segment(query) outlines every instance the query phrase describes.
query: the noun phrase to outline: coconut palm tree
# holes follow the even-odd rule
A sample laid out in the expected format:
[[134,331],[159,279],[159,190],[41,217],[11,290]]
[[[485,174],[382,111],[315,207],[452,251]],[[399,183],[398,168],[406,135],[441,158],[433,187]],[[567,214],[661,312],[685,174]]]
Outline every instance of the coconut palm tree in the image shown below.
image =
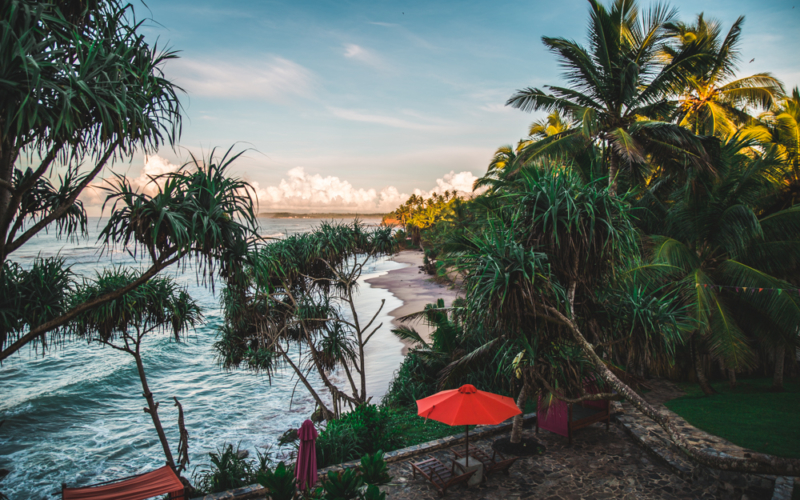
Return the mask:
[[676,194],[670,204],[652,206],[654,223],[646,228],[653,262],[679,270],[679,278],[688,282],[690,292],[685,296],[699,325],[691,340],[696,372],[702,388],[708,394],[712,393],[704,372],[701,352],[707,351],[733,372],[751,369],[756,363],[754,340],[775,350],[792,349],[798,345],[797,326],[800,322],[800,300],[788,294],[765,289],[784,289],[792,286],[782,277],[796,275],[800,262],[800,249],[796,236],[800,223],[800,211],[790,208],[766,214],[760,208],[760,204],[770,200],[781,187],[774,181],[782,177],[783,163],[775,146],[753,157],[757,142],[740,132],[732,135],[722,147],[718,167],[720,176],[687,186]]
[[760,123],[766,125],[765,141],[776,145],[778,150],[786,165],[785,177],[780,181],[782,185],[780,194],[775,203],[768,211],[780,210],[793,206],[800,197],[800,93],[796,86],[790,95],[781,100],[773,109],[760,115]]
[[547,139],[528,155],[527,159],[546,151],[542,146],[563,150],[562,144],[579,133],[603,146],[603,158],[607,159],[609,182],[612,195],[617,192],[619,167],[626,169],[633,183],[642,182],[648,175],[645,158],[649,155],[680,156],[702,167],[706,162],[703,145],[691,132],[665,120],[674,112],[669,99],[675,88],[682,88],[687,82],[687,69],[704,57],[697,44],[689,44],[666,63],[662,58],[670,37],[664,25],[673,21],[676,12],[659,4],[642,14],[635,0],[616,0],[607,8],[594,0],[590,0],[589,48],[564,38],[542,37],[544,45],[557,55],[566,71],[565,76],[571,87],[546,86],[544,90],[532,87],[517,91],[506,104],[527,111],[541,110],[558,111],[576,121],[576,126]]
[[665,26],[666,30],[677,42],[676,47],[666,46],[665,51],[669,58],[677,57],[688,48],[698,46],[710,56],[686,69],[687,75],[686,83],[678,98],[677,121],[699,135],[712,135],[724,137],[733,133],[741,125],[753,122],[754,118],[747,112],[747,108],[759,108],[767,109],[783,95],[783,88],[780,81],[768,73],[761,73],[746,77],[737,78],[735,74],[739,53],[738,47],[744,21],[744,16],[737,18],[723,40],[720,24],[715,20],[706,20],[701,12],[693,24],[686,24],[681,22],[669,23]]

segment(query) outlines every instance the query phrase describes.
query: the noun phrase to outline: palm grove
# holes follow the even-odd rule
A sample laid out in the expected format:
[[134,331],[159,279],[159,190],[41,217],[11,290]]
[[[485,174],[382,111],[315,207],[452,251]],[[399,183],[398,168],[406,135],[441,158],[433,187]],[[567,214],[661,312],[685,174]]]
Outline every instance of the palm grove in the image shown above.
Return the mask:
[[[736,73],[743,17],[728,29],[700,14],[691,23],[681,22],[666,4],[644,10],[632,0],[618,0],[606,6],[591,0],[586,45],[559,37],[541,38],[564,70],[564,84],[517,90],[506,104],[524,111],[546,111],[517,145],[499,147],[484,176],[475,183],[477,196],[466,202],[442,207],[434,224],[425,226],[421,237],[427,253],[435,254],[440,272],[460,271],[465,298],[448,310],[438,309],[460,333],[442,335],[461,342],[435,376],[438,387],[485,371],[488,361],[499,377],[512,377],[522,401],[536,393],[573,401],[620,395],[662,426],[678,449],[701,463],[729,470],[798,473],[798,461],[758,455],[746,460],[710,455],[687,442],[669,419],[657,412],[629,387],[647,375],[694,379],[710,394],[710,376],[724,376],[735,386],[737,374],[758,371],[773,374],[773,390],[781,390],[787,365],[796,370],[800,311],[798,263],[800,212],[794,205],[798,187],[798,90],[787,95],[780,81],[768,73],[742,77]],[[396,332],[421,344],[415,362],[430,366],[432,346],[422,343],[411,327]],[[584,394],[583,382],[590,375],[600,380],[606,395]],[[417,219],[406,213],[413,199],[393,215],[414,232]],[[432,316],[434,308],[425,314],[438,327],[443,320]]]
[[[471,201],[438,199],[415,233],[434,247],[440,267],[459,270],[465,279],[466,299],[451,310],[429,309],[428,316],[452,327],[450,340],[470,347],[464,354],[450,355],[440,381],[455,384],[488,357],[501,362],[499,371],[524,398],[542,391],[575,401],[584,397],[581,381],[591,372],[663,426],[680,448],[696,459],[723,468],[797,475],[797,463],[755,455],[749,460],[710,456],[692,445],[621,380],[670,371],[678,354],[689,352],[699,381],[707,379],[711,359],[730,377],[771,363],[779,386],[784,363],[797,348],[798,298],[780,291],[796,284],[798,95],[785,96],[781,84],[768,74],[737,79],[734,72],[742,20],[724,34],[718,24],[699,16],[692,24],[680,24],[671,10],[659,5],[642,14],[634,2],[620,1],[608,7],[592,2],[588,47],[560,38],[543,39],[567,69],[565,86],[523,89],[508,101],[516,108],[551,112],[516,148],[502,147],[481,183],[489,191]],[[67,239],[85,234],[88,220],[78,196],[106,169],[137,151],[149,152],[178,141],[181,124],[180,89],[162,75],[162,66],[176,54],[145,43],[131,6],[115,2],[1,0],[0,153],[0,362],[26,347],[44,352],[66,339],[87,339],[130,354],[136,361],[146,403],[169,464],[179,469],[186,464],[185,434],[173,455],[142,365],[141,338],[157,331],[179,337],[203,318],[192,298],[160,271],[192,263],[205,284],[220,282],[225,319],[217,346],[222,365],[272,372],[289,365],[316,400],[325,419],[338,418],[344,409],[367,403],[363,351],[377,325],[351,311],[356,281],[367,258],[394,252],[397,243],[388,230],[367,231],[358,224],[323,227],[312,235],[259,246],[250,186],[227,174],[237,155],[193,159],[178,171],[153,179],[154,194],[136,191],[122,175],[105,184],[109,216],[99,238],[105,249],[128,248],[136,257],[141,269],[106,268],[92,277],[76,277],[61,258],[38,259],[25,268],[14,261],[14,253],[46,228]],[[333,400],[325,400],[305,376],[314,369]],[[325,378],[334,368],[346,373],[346,392]],[[429,348],[447,350],[446,341]]]

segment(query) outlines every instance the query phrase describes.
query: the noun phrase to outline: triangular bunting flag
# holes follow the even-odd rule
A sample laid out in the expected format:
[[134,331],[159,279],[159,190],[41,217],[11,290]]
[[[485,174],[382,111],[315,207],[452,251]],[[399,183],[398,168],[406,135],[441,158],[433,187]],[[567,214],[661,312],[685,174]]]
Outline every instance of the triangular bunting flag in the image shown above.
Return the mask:
[[763,288],[760,288],[758,289],[759,293],[763,291]]

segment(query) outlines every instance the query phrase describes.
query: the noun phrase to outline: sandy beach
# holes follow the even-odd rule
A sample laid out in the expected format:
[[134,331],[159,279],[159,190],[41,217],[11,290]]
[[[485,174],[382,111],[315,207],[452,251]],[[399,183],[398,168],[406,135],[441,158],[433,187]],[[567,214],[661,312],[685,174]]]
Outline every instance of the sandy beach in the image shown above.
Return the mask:
[[[384,275],[366,280],[372,287],[385,289],[402,301],[403,305],[389,312],[394,326],[401,326],[397,319],[406,315],[423,310],[426,304],[435,302],[440,298],[444,299],[445,305],[449,307],[459,294],[457,290],[436,283],[431,280],[431,276],[424,273],[419,269],[423,262],[423,252],[413,250],[407,250],[399,253],[390,259],[396,262],[407,265],[403,268],[390,271]],[[426,340],[430,338],[431,327],[419,320],[410,323],[421,335]],[[406,354],[411,344],[404,340],[403,355]]]

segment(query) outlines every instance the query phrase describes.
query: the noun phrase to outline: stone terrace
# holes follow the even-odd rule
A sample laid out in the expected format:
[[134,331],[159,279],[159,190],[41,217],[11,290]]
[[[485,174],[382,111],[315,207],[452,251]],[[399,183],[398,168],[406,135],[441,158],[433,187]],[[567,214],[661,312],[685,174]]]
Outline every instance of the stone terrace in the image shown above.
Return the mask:
[[[610,498],[633,499],[772,499],[772,488],[736,487],[710,479],[696,479],[691,482],[683,479],[663,465],[654,461],[643,449],[638,447],[616,424],[606,433],[604,424],[596,424],[575,433],[572,446],[567,445],[566,438],[541,430],[537,437],[548,449],[543,455],[519,459],[511,468],[510,475],[496,474],[479,486],[468,488],[458,485],[447,491],[447,497],[462,500],[539,499],[597,499]],[[382,488],[392,500],[439,499],[436,489],[419,475],[413,480],[409,461],[389,464],[390,473],[394,478],[391,484]],[[448,448],[411,459],[416,462],[432,456],[449,465],[452,455]],[[486,450],[490,450],[491,444],[498,435],[473,443]],[[526,437],[534,437],[533,429],[525,429]]]

